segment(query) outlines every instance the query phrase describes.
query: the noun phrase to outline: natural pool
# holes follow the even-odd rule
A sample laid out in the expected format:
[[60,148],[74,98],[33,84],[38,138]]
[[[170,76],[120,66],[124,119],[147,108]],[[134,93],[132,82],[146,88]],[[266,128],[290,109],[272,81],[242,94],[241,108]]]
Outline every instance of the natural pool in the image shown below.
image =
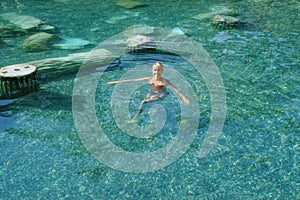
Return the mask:
[[[20,14],[33,16],[43,20],[59,29],[58,36],[66,38],[81,38],[94,44],[98,44],[134,25],[144,24],[167,29],[179,28],[193,40],[199,42],[210,55],[218,68],[225,87],[227,103],[226,120],[218,142],[206,157],[199,158],[198,153],[209,125],[211,109],[209,92],[202,77],[192,68],[191,64],[178,56],[162,54],[130,55],[123,56],[121,64],[106,71],[99,82],[95,96],[95,112],[99,122],[113,143],[128,151],[139,152],[153,151],[163,147],[172,141],[180,120],[180,105],[173,92],[159,103],[166,108],[168,115],[167,122],[161,132],[150,139],[135,138],[122,133],[115,123],[110,102],[114,87],[108,86],[105,82],[119,79],[127,71],[139,65],[151,65],[155,60],[160,60],[169,68],[175,68],[191,85],[198,99],[200,117],[197,135],[188,149],[181,157],[169,165],[156,171],[145,173],[132,173],[115,170],[98,161],[82,143],[74,123],[72,108],[73,87],[76,73],[65,74],[51,79],[41,79],[41,90],[18,100],[12,104],[0,106],[1,156],[1,172],[0,195],[1,199],[230,199],[300,199],[300,176],[299,161],[300,123],[299,41],[299,2],[295,1],[284,2],[272,0],[218,1],[140,1],[144,6],[129,9],[118,6],[112,1],[79,0],[75,1],[52,0],[43,3],[31,0],[1,1],[1,13],[15,12]],[[25,53],[19,46],[27,35],[15,37],[4,38],[8,46],[1,47],[1,66],[65,56],[71,53],[86,52],[92,50],[93,46],[75,50],[55,49],[47,51]],[[203,13],[211,12],[225,7],[235,10],[238,18],[247,24],[241,27],[224,30],[211,26],[209,20],[198,20],[193,17]],[[139,103],[147,93],[147,87],[143,86],[133,95],[129,105],[129,112],[134,113]],[[150,106],[146,105],[139,118],[138,125],[144,126],[149,119]]]

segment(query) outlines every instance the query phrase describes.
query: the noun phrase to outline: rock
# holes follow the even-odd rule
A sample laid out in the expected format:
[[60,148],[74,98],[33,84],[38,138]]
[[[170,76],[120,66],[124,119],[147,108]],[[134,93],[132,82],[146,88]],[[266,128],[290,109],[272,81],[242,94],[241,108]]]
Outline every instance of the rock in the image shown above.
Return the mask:
[[214,7],[210,9],[212,11],[205,13],[201,13],[197,15],[192,17],[192,18],[202,21],[202,20],[211,19],[213,16],[218,15],[233,15],[234,13],[234,11],[226,7],[222,6],[216,6],[218,7]]
[[180,35],[184,35],[185,34],[183,30],[182,30],[178,27],[175,28],[171,30],[173,31],[166,37],[171,37]]
[[38,30],[46,32],[52,32],[50,33],[55,32],[56,32],[56,27],[50,25],[42,24],[43,25],[39,25],[38,28],[37,26]]
[[128,28],[124,31],[124,34],[130,37],[137,34],[148,35],[150,35],[154,33],[154,27],[152,27],[145,25],[135,25],[133,26],[132,26]]
[[0,37],[14,37],[25,34],[25,31],[15,26],[15,25],[3,20],[3,22],[1,19],[0,24]]
[[48,50],[50,49],[52,44],[59,40],[58,36],[56,36],[56,35],[43,32],[41,32],[30,36],[26,39],[24,40],[22,44],[22,48],[27,52],[32,52]]
[[115,5],[125,8],[128,8],[129,9],[145,5],[141,3],[136,1],[128,0],[117,0],[115,3]]
[[126,51],[127,52],[132,52],[149,51],[155,51],[156,49],[155,41],[151,38],[146,36],[141,35],[137,35],[128,39],[127,40],[125,45]]
[[23,30],[27,30],[32,29],[37,27],[44,22],[31,16],[21,15],[19,15],[15,13],[3,13],[5,14],[1,14],[1,17],[6,20],[7,20],[11,23],[14,24],[19,27],[23,29]]
[[52,26],[46,24],[41,20],[34,17],[25,15],[21,15],[14,13],[3,13],[5,14],[1,14],[0,17],[3,17],[1,18],[10,22],[10,23],[15,25],[18,29],[20,29],[24,31],[42,31],[53,32],[56,28]]
[[212,18],[212,22],[215,27],[223,29],[229,29],[233,27],[236,27],[239,23],[239,19],[231,16],[221,15],[216,15]]
[[59,42],[52,45],[53,47],[61,49],[81,49],[90,44],[90,42],[86,40],[84,40],[80,38],[67,38],[69,39],[65,39]]

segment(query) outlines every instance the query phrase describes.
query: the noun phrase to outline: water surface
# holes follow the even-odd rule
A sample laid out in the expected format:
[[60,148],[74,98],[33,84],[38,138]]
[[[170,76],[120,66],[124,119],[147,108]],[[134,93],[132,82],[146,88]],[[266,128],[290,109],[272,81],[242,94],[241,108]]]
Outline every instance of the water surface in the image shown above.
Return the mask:
[[[217,144],[205,158],[200,159],[197,155],[209,124],[211,109],[209,93],[202,78],[193,71],[189,63],[175,55],[145,55],[141,58],[135,57],[123,57],[122,65],[107,71],[98,85],[95,107],[98,119],[114,143],[129,151],[143,152],[152,151],[165,145],[172,139],[172,133],[177,132],[180,111],[179,105],[173,93],[161,102],[170,114],[169,121],[161,133],[151,140],[134,139],[122,133],[115,124],[110,106],[110,99],[113,89],[104,83],[120,78],[125,71],[141,64],[151,65],[154,61],[160,59],[168,66],[176,69],[189,80],[197,96],[201,115],[197,136],[186,153],[175,162],[165,168],[149,173],[127,173],[111,169],[97,160],[82,143],[74,124],[72,112],[72,96],[75,73],[61,75],[53,80],[41,80],[41,90],[22,98],[17,99],[14,103],[0,106],[1,168],[0,199],[230,199],[300,199],[299,156],[300,126],[299,35],[299,1],[261,1],[257,0],[231,1],[141,1],[145,6],[129,9],[116,6],[113,1],[78,0],[61,2],[52,0],[45,2],[29,0],[18,0],[0,2],[1,13],[12,12],[37,17],[58,28],[60,37],[79,38],[98,44],[134,25],[141,24],[170,29],[179,28],[194,40],[200,43],[210,55],[220,71],[225,87],[227,99],[227,112],[225,125]],[[54,49],[50,51],[27,53],[20,48],[21,43],[27,35],[4,39],[10,46],[1,48],[1,67],[13,64],[64,56],[70,53],[84,52],[92,50],[93,46],[75,50],[62,50]],[[235,10],[239,19],[247,24],[243,27],[226,30],[219,30],[212,26],[208,20],[199,21],[191,17],[220,8],[220,6]],[[147,93],[147,88],[142,88],[135,93],[129,106],[133,114],[138,104]],[[138,122],[142,127],[149,119],[148,111],[151,106],[146,106]]]

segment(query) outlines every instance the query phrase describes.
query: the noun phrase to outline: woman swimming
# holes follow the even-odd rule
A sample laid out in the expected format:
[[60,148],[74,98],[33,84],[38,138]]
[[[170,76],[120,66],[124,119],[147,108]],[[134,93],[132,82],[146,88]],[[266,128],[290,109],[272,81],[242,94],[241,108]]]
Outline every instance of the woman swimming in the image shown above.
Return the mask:
[[144,100],[142,100],[138,110],[132,121],[135,122],[138,116],[142,109],[143,104],[148,102],[153,101],[160,99],[162,99],[167,94],[166,90],[166,86],[170,87],[181,99],[184,104],[189,104],[189,100],[174,86],[170,83],[170,81],[162,77],[163,71],[163,64],[160,62],[155,62],[152,67],[152,70],[153,76],[134,79],[126,80],[122,80],[118,81],[108,82],[108,84],[115,84],[127,82],[134,82],[147,80],[150,86],[151,86],[151,90],[150,91]]

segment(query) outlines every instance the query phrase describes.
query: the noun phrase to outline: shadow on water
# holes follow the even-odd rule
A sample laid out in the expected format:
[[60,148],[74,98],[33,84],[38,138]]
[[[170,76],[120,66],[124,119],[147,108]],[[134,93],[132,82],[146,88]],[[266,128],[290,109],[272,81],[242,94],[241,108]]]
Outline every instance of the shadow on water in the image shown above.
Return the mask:
[[[58,92],[57,93],[43,89],[40,90],[36,92],[32,93],[31,93],[23,97],[17,98],[19,99],[9,100],[2,100],[4,105],[0,107],[0,111],[4,110],[2,111],[9,110],[13,112],[18,112],[18,110],[26,110],[36,108],[44,110],[50,109],[51,110],[67,110],[71,111],[72,109],[72,97],[67,95],[62,94]],[[4,101],[5,101],[10,103],[4,104]]]

